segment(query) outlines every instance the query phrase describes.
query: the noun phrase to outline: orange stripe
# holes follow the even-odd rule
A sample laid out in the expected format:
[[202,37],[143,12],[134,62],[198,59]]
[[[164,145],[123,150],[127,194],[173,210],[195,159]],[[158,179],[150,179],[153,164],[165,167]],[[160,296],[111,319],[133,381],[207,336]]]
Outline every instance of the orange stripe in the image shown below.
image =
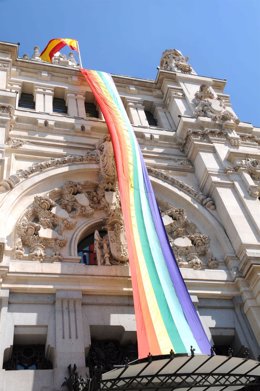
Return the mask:
[[[130,182],[129,171],[126,158],[129,154],[127,145],[126,145],[124,136],[121,131],[117,132],[116,128],[122,130],[122,122],[120,118],[116,117],[113,111],[109,110],[109,114],[112,118],[107,122],[114,125],[112,130],[110,126],[111,135],[117,158],[116,161],[118,162],[117,167],[121,198],[122,208],[124,208],[124,214],[127,237],[132,240],[129,243],[129,258],[133,260],[134,264],[130,263],[133,284],[137,285],[139,288],[140,295],[138,295],[138,300],[135,300],[135,309],[137,320],[139,327],[137,328],[142,334],[138,336],[139,346],[139,357],[143,357],[147,355],[147,352],[151,351],[155,354],[160,354],[161,353],[150,314],[141,276],[140,268],[137,260],[138,258],[134,241],[134,235],[132,227],[132,220],[128,206],[130,203],[130,193],[131,191],[128,186]],[[108,107],[103,107],[102,103],[98,102],[105,116],[105,111]],[[136,297],[138,291],[137,289],[132,289]],[[94,72],[94,76],[97,81],[99,88],[99,82]],[[96,96],[97,101],[99,101],[98,96]],[[152,337],[148,337],[150,332]],[[123,167],[119,163],[123,163]]]

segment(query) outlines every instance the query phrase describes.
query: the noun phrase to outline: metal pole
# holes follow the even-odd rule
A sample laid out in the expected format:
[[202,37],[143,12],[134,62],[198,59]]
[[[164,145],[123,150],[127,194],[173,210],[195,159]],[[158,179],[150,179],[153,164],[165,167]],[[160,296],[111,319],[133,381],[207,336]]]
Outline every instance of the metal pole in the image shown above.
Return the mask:
[[78,43],[78,52],[79,58],[80,68],[83,68],[82,63],[81,55],[80,51],[79,42]]

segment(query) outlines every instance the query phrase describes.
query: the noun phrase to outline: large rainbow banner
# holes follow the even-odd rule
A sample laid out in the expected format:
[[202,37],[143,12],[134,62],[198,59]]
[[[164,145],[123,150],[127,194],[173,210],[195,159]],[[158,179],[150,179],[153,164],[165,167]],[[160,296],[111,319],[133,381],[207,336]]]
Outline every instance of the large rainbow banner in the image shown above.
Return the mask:
[[169,354],[172,349],[176,353],[189,353],[192,344],[196,354],[211,354],[211,347],[182,277],[167,237],[147,171],[139,146],[121,100],[111,76],[103,72],[81,69],[100,107],[106,121],[112,141],[114,151],[122,209],[127,237],[136,318],[139,359],[145,357],[150,353],[154,355]]

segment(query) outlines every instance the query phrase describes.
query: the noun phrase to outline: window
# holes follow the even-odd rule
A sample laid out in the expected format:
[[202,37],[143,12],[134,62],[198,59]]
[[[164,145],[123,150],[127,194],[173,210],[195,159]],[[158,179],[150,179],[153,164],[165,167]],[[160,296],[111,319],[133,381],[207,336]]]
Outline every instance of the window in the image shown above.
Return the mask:
[[45,350],[48,329],[47,326],[19,326],[14,326],[14,337],[13,344],[6,349],[4,353],[4,360],[3,369],[8,370],[17,370],[52,369],[52,364],[49,359],[50,351],[46,357],[46,348]]
[[19,101],[18,106],[24,108],[35,110],[35,105],[34,98],[33,94],[22,92]]
[[129,362],[136,360],[138,356],[137,347],[136,332],[132,331],[127,331],[121,326],[99,325],[90,325],[91,343],[90,349],[86,358],[86,365],[89,369],[90,377],[93,377],[97,368],[101,368],[102,372],[105,372],[114,369],[114,366],[123,365]]
[[52,369],[52,365],[50,361],[45,358],[45,345],[14,345],[13,347],[12,354],[10,359],[4,363],[3,368],[6,370],[17,370]]
[[59,98],[55,97],[53,99],[53,112],[62,113],[67,114],[67,107],[64,99],[63,98]]
[[157,121],[153,114],[150,110],[145,110],[146,119],[147,119],[149,126],[157,127]]
[[213,328],[215,329],[211,329],[212,338],[214,343],[214,352],[218,355],[223,355],[227,356],[232,355],[236,357],[252,357],[252,353],[249,348],[241,344],[241,342],[235,330],[236,329],[229,329],[227,328],[223,329],[217,328]]
[[[97,258],[95,250],[94,237],[94,233],[93,233],[82,239],[78,245],[78,255],[81,259],[80,262],[85,264],[88,265],[97,265]],[[108,233],[105,231],[101,230],[100,232],[99,230],[99,236],[100,235],[102,239]]]
[[85,106],[86,116],[88,117],[99,118],[99,113],[95,104],[96,103],[86,102],[85,101]]

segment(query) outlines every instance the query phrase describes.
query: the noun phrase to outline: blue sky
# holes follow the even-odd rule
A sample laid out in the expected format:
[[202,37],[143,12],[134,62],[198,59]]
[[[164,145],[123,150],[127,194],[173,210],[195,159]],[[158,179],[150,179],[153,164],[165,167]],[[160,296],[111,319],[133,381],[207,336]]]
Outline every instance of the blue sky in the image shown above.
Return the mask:
[[113,73],[152,79],[156,77],[156,69],[163,51],[168,48],[177,48],[190,58],[190,62],[198,74],[227,79],[226,93],[230,94],[233,107],[242,121],[251,122],[256,126],[260,126],[260,0],[72,0],[0,0],[0,41],[20,42],[20,55],[26,53],[31,54],[36,43],[42,50],[49,39],[59,37],[79,39],[83,63],[86,68],[99,69]]

